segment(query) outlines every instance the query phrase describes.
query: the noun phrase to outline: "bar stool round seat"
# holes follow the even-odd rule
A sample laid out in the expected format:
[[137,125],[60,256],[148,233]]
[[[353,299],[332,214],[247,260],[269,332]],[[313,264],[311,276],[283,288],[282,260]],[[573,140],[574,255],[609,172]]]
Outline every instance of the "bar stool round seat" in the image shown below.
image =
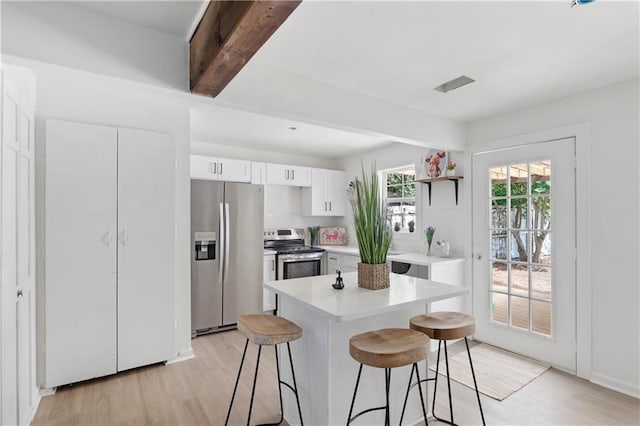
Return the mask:
[[419,331],[436,340],[453,340],[463,338],[474,334],[476,326],[475,318],[469,315],[457,312],[436,312],[429,314],[425,314],[416,316],[410,319],[410,328]]
[[239,331],[243,333],[249,340],[258,345],[274,345],[289,342],[296,340],[302,336],[302,329],[294,323],[282,317],[272,315],[260,314],[252,314],[250,315],[241,315],[238,319],[237,326]]
[[[347,421],[347,425],[363,414],[378,410],[385,410],[385,425],[390,425],[390,417],[389,400],[391,372],[392,368],[412,365],[411,373],[400,420],[400,425],[404,416],[407,400],[415,372],[417,379],[417,383],[421,383],[417,362],[427,359],[429,352],[429,345],[430,339],[423,333],[411,329],[388,328],[367,332],[353,336],[349,342],[349,352],[352,358],[360,363],[358,374]],[[368,408],[352,416],[359,384],[362,372],[363,365],[385,369],[385,391],[386,401],[384,406]],[[428,421],[421,387],[417,386],[420,390],[420,404],[422,408],[425,423]]]
[[[275,350],[275,356],[280,404],[280,419],[276,422],[268,425],[280,425],[284,419],[283,414],[282,389],[283,385],[294,393],[301,425],[304,424],[302,415],[291,352],[290,342],[299,339],[302,335],[302,329],[294,323],[282,317],[265,314],[240,315],[237,320],[237,329],[246,336],[246,340],[240,365],[224,424],[228,425],[248,347],[250,341],[258,346],[257,358],[249,406],[247,421],[247,426],[250,425],[253,404],[262,348],[264,346],[273,346]],[[287,347],[292,383],[287,383],[281,379],[279,357],[276,345],[286,343]]]
[[407,329],[384,329],[364,333],[354,336],[350,339],[349,351],[352,358],[361,363],[370,366],[380,368],[394,368],[412,364],[427,358],[429,339],[425,334]]
[[[436,372],[434,377],[425,379],[425,381],[434,381],[434,388],[432,408],[432,413],[435,419],[451,425],[455,425],[451,389],[447,345],[448,340],[464,339],[465,343],[479,408],[483,425],[486,425],[485,421],[470,351],[467,337],[475,333],[476,323],[475,318],[469,315],[458,312],[434,312],[434,313],[418,315],[410,319],[410,329],[424,333],[431,338],[439,341],[436,365]],[[441,347],[444,341],[444,347],[446,372],[450,417],[449,421],[437,416],[435,412],[436,399],[440,362]]]

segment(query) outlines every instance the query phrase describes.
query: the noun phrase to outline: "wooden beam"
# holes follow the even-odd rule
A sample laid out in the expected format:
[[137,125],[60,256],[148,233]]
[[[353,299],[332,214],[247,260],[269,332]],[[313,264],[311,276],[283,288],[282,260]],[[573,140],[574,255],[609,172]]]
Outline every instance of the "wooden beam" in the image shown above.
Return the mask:
[[226,1],[211,1],[190,42],[190,92],[213,97],[217,96],[224,88],[296,8],[302,0],[285,1],[278,0]]

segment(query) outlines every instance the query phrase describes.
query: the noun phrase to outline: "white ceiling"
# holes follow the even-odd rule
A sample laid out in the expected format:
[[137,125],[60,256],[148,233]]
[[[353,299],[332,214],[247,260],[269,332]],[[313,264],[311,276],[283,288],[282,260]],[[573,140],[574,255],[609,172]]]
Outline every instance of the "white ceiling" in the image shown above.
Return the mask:
[[[271,92],[286,97],[291,90],[286,78],[272,78],[275,72],[312,85],[320,83],[344,92],[346,101],[354,93],[431,116],[465,122],[567,96],[639,76],[639,1],[600,1],[571,8],[568,1],[441,1],[391,2],[371,1],[313,1],[305,0],[216,99],[252,111],[252,99],[258,100],[254,76],[261,76],[261,83],[273,86]],[[385,141],[381,138],[309,125],[304,132],[304,117],[298,116],[297,142],[292,146],[288,129],[292,122],[265,115],[283,116],[282,112],[259,109],[262,115],[233,112],[212,114],[211,108],[201,103],[194,110],[192,130],[195,139],[223,144],[227,141],[251,146],[311,154],[332,152],[334,157],[377,146]],[[91,2],[83,5],[95,11],[182,37],[186,35],[203,2]],[[447,94],[434,91],[433,87],[464,74],[477,81]],[[335,101],[308,99],[298,84],[299,97],[290,96],[289,102],[319,103],[313,108],[336,108]],[[270,103],[262,97],[262,105]]]
[[70,2],[75,5],[80,6],[101,14],[126,21],[130,23],[173,35],[182,38],[187,38],[189,31],[205,0],[158,1],[154,0],[138,0],[134,1],[124,0],[98,1],[86,0]]

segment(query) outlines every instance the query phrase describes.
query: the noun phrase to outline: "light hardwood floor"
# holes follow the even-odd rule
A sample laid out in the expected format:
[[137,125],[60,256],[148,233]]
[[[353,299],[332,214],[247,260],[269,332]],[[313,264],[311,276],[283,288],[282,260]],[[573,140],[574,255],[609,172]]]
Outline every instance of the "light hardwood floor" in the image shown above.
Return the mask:
[[[219,425],[223,424],[244,345],[244,337],[237,330],[200,337],[192,341],[197,358],[167,366],[159,365],[142,368],[104,378],[59,388],[57,394],[43,398],[33,423],[35,425],[145,425],[152,424],[175,425]],[[551,368],[541,376],[502,402],[481,396],[488,425],[638,425],[640,421],[640,400],[595,385]],[[252,425],[277,420],[279,411],[273,351],[272,347],[265,347],[262,352],[256,399],[252,416]],[[251,343],[230,423],[237,425],[245,425],[257,349]],[[465,386],[452,382],[456,424],[480,424],[475,392]],[[448,412],[446,385],[439,389],[437,409],[439,415],[446,416]],[[454,344],[450,355],[463,348]],[[363,417],[357,424],[372,424]],[[296,343],[292,342],[292,350],[296,351]],[[357,375],[355,370],[346,374]]]

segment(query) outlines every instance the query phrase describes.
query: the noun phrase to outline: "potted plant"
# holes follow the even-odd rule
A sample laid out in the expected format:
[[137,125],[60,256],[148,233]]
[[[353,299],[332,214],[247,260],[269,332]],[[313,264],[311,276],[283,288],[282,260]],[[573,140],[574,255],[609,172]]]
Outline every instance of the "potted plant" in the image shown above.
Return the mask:
[[449,162],[446,166],[446,172],[447,176],[455,176],[456,169],[457,165],[455,162]]
[[414,232],[415,228],[415,222],[414,220],[410,220],[408,223],[409,232]]
[[394,225],[394,229],[396,232],[400,231],[401,227],[401,223],[399,222],[395,222]]
[[358,264],[358,286],[369,289],[381,289],[389,287],[389,268],[386,262],[387,255],[392,239],[392,229],[386,215],[386,207],[379,189],[378,174],[373,163],[370,174],[366,174],[362,164],[362,181],[356,179],[355,195],[352,205],[354,226],[357,239],[361,263]]
[[319,229],[320,227],[316,225],[312,225],[314,226],[308,226],[307,229],[309,233],[310,237],[310,245],[312,246],[316,246],[318,242]]

